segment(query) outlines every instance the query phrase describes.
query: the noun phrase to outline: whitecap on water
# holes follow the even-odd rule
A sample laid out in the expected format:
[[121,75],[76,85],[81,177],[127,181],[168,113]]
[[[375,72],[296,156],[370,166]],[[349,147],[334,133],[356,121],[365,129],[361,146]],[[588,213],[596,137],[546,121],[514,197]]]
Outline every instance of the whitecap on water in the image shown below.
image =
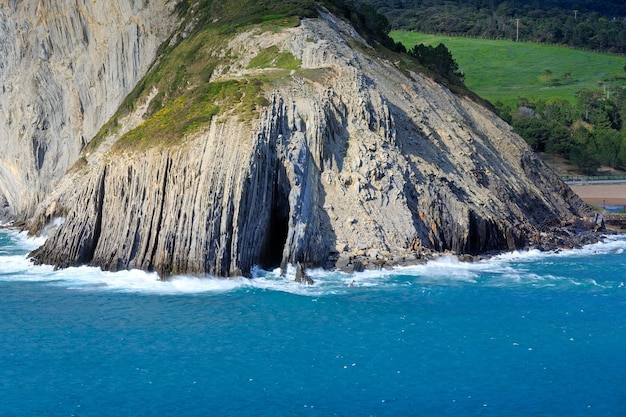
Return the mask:
[[4,236],[8,238],[12,247],[17,250],[25,251],[29,252],[39,247],[44,244],[48,237],[42,236],[29,236],[27,232],[23,231],[19,231],[14,229],[6,229],[1,231]]
[[394,275],[409,275],[419,277],[419,282],[424,283],[442,284],[467,283],[476,283],[481,271],[485,265],[478,263],[460,262],[457,257],[445,255],[420,265],[398,268],[394,271]]
[[0,281],[35,281],[48,282],[69,288],[96,291],[134,292],[157,294],[193,294],[230,292],[245,288],[266,291],[276,291],[311,297],[345,293],[349,291],[417,285],[421,288],[431,286],[483,285],[500,287],[526,285],[537,287],[589,285],[588,281],[576,280],[550,272],[537,272],[536,265],[562,262],[563,257],[580,257],[611,254],[622,254],[626,248],[626,236],[611,236],[603,242],[577,249],[554,252],[542,252],[535,250],[511,252],[476,262],[462,262],[452,256],[442,256],[423,264],[407,267],[399,267],[392,270],[375,270],[352,274],[336,271],[314,269],[306,271],[314,280],[314,285],[305,285],[295,282],[295,268],[291,265],[283,275],[280,269],[268,271],[256,268],[252,272],[252,278],[228,278],[177,276],[162,282],[156,274],[137,270],[114,272],[106,272],[96,268],[84,266],[54,271],[54,267],[33,265],[23,254],[40,246],[46,239],[29,237],[24,233],[2,231],[9,234],[12,246],[22,253],[0,255]]
[[169,295],[183,294],[220,293],[231,291],[246,285],[247,280],[243,278],[222,279],[211,277],[204,278],[185,276],[177,276],[167,280],[160,280],[157,274],[138,270],[133,270],[114,272],[107,272],[96,268],[82,266],[84,267],[70,268],[60,271],[60,276],[67,287],[76,289],[99,290],[105,290],[118,292],[141,293]]
[[6,256],[0,256],[0,279],[7,280],[32,281],[49,281],[48,276],[53,272],[53,268],[48,266],[42,266],[38,267],[34,265],[26,257],[26,255],[8,255]]
[[177,276],[165,281],[159,279],[158,274],[137,270],[133,270],[114,272],[103,271],[98,268],[86,266],[74,267],[58,270],[50,266],[38,266],[33,264],[24,256],[0,256],[0,280],[5,281],[44,282],[63,287],[76,290],[127,292],[132,293],[163,294],[184,294],[219,293],[231,291],[249,285],[249,280],[245,278],[224,279],[208,277],[204,278],[183,276]]
[[306,296],[319,296],[327,294],[335,294],[343,292],[349,287],[350,279],[350,275],[337,271],[329,271],[322,269],[313,269],[307,270],[307,274],[313,279],[313,285],[304,285],[295,281],[295,266],[289,265],[283,273],[280,268],[268,271],[258,268],[254,268],[252,272],[252,277],[248,282],[250,287],[263,290],[277,291]]

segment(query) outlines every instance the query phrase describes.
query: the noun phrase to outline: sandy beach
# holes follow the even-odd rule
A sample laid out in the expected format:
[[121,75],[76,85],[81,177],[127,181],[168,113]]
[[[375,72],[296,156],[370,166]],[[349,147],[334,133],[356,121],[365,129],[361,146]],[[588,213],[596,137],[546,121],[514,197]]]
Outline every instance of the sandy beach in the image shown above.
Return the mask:
[[596,206],[611,205],[611,206],[626,205],[626,183],[620,184],[591,184],[571,185],[572,190],[580,196],[583,201]]

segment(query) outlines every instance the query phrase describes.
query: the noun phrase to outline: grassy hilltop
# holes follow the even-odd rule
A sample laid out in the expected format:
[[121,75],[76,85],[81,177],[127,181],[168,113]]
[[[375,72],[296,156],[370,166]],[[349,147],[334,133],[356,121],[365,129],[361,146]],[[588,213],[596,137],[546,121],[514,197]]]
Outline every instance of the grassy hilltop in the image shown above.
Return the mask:
[[408,48],[421,43],[432,46],[443,42],[452,53],[465,75],[465,85],[480,96],[494,103],[498,101],[510,106],[516,105],[520,97],[549,100],[558,98],[574,102],[576,92],[585,89],[610,88],[626,86],[626,57],[570,49],[564,47],[517,42],[475,39],[440,35],[431,35],[402,31],[394,31],[390,34],[396,41],[400,41]]

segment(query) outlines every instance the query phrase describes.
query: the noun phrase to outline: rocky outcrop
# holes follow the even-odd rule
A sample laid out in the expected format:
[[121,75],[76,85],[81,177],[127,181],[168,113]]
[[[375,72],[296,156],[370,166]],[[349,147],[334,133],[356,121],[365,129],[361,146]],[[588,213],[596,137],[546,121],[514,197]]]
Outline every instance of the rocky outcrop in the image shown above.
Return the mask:
[[[215,69],[211,82],[271,75],[273,80],[265,89],[268,104],[250,119],[225,110],[199,131],[172,145],[161,145],[140,151],[108,151],[104,144],[98,154],[85,155],[85,168],[74,171],[41,207],[38,228],[50,217],[50,204],[67,213],[64,223],[33,256],[37,261],[63,267],[85,263],[111,270],[134,268],[156,270],[164,276],[181,273],[246,276],[254,265],[269,267],[290,264],[356,269],[413,262],[441,250],[465,255],[519,248],[541,242],[553,228],[579,223],[590,211],[530,150],[511,128],[478,102],[451,93],[446,87],[378,56],[347,24],[324,12],[319,19],[304,19],[299,27],[270,32],[257,28],[238,35],[220,49],[220,54],[238,59]],[[301,60],[300,69],[282,73],[273,68],[250,68],[249,61],[270,45]],[[112,144],[123,132],[108,138]]]
[[609,213],[605,213],[604,218],[606,223],[606,227],[616,231],[622,232],[622,233],[626,232],[626,214]]
[[26,218],[33,213],[35,207],[54,187],[77,158],[84,146],[116,111],[122,101],[145,74],[154,60],[158,46],[169,36],[177,20],[172,13],[173,2],[166,0],[136,1],[123,0],[99,1],[55,1],[24,0],[0,2],[0,144],[0,223]]

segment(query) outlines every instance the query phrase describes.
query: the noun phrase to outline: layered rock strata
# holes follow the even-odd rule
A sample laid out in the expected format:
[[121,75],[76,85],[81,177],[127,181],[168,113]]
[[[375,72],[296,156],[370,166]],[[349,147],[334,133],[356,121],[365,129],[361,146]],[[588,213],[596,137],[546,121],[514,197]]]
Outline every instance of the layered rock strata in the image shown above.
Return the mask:
[[[277,73],[275,68],[250,69],[249,61],[271,45],[301,60],[300,68],[285,74],[266,89],[267,106],[251,119],[225,110],[202,129],[175,146],[156,146],[144,151],[108,151],[104,144],[97,153],[86,155],[87,167],[74,171],[43,205],[35,223],[37,229],[56,214],[65,214],[65,222],[33,256],[38,261],[64,267],[86,263],[110,270],[137,268],[158,271],[161,275],[179,274],[248,275],[255,264],[266,267],[300,263],[307,266],[358,268],[367,265],[399,264],[420,259],[430,253],[448,251],[464,255],[521,248],[550,238],[549,230],[579,223],[591,211],[562,181],[539,160],[509,126],[472,98],[456,96],[443,86],[422,75],[399,69],[395,64],[377,56],[349,25],[327,13],[316,19],[304,19],[299,27],[269,33],[257,28],[238,35],[220,52],[239,60],[215,69],[211,82]],[[108,139],[112,144],[123,131]],[[141,106],[134,117],[142,116]]]
[[121,0],[99,1],[56,1],[22,0],[0,2],[0,223],[24,219],[32,215],[35,207],[54,187],[77,158],[84,146],[114,113],[122,101],[145,74],[155,58],[157,49],[170,34],[176,23],[176,17],[172,15],[173,2],[166,0],[136,1]]

